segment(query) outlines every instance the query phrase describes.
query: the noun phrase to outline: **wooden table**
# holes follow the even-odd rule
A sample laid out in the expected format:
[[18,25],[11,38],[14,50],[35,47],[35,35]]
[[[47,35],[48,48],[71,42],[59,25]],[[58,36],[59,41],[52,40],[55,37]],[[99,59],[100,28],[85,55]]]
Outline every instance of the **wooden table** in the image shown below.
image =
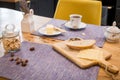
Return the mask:
[[[14,10],[2,8],[0,8],[0,25],[3,29],[5,26],[5,25],[9,23],[10,24],[12,23],[13,25],[14,23],[19,30],[21,26],[21,21],[23,17],[23,14],[24,13],[20,12]],[[111,60],[110,58],[109,62],[115,65],[120,69],[120,61],[119,63],[120,59],[120,42],[118,43],[111,43],[105,42],[104,47],[103,45],[103,49],[104,49],[111,53],[112,55]],[[30,41],[32,42],[43,43],[43,42],[48,44],[55,43],[60,41],[62,40],[56,40],[49,38],[36,36],[32,35],[29,33],[22,33],[21,36],[22,36],[22,40]],[[41,26],[50,20],[52,19],[50,18],[48,18],[34,15],[35,26],[35,30],[36,30]],[[108,76],[102,68],[101,68],[98,75],[98,80],[112,80],[110,76]],[[117,77],[118,78],[120,79],[120,72]]]

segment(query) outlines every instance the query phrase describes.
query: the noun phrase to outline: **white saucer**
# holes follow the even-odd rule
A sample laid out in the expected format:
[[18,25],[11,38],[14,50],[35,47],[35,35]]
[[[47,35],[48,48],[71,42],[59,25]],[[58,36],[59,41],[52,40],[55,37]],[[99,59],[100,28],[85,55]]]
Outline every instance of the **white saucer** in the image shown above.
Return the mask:
[[43,35],[48,36],[55,36],[60,34],[63,33],[57,30],[55,30],[53,34],[47,34],[45,29],[47,28],[43,27],[41,28],[40,28],[38,32]]
[[73,29],[81,29],[85,28],[87,24],[86,24],[82,22],[80,24],[77,28],[73,28],[71,25],[70,21],[66,23],[65,22],[65,26],[68,28]]

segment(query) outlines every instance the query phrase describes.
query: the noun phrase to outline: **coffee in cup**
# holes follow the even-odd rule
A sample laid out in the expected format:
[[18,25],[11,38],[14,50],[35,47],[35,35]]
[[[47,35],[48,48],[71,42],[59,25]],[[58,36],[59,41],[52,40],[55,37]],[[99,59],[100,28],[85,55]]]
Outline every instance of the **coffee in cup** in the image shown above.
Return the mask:
[[71,14],[70,17],[70,25],[75,29],[77,29],[81,23],[82,16],[78,14]]

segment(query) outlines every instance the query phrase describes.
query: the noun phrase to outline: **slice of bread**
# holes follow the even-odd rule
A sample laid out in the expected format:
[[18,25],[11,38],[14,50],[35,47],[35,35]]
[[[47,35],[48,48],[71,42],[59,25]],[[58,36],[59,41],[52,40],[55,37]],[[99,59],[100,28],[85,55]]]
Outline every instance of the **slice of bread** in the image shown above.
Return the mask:
[[97,42],[94,40],[81,40],[79,41],[70,41],[65,44],[69,47],[69,48],[77,50],[89,48],[93,47],[93,45]]

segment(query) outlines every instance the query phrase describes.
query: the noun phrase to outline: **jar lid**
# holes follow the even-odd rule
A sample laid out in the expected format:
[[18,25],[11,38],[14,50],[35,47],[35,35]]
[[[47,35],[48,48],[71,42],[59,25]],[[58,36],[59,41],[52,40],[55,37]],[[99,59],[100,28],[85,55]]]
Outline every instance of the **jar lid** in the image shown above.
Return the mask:
[[116,22],[114,21],[112,26],[108,28],[107,29],[108,32],[115,33],[120,33],[120,29],[116,26]]
[[7,24],[5,27],[5,32],[4,30],[2,34],[4,38],[5,37],[9,37],[7,38],[11,37],[15,37],[18,36],[19,32],[20,31],[15,31],[15,25],[11,24]]

